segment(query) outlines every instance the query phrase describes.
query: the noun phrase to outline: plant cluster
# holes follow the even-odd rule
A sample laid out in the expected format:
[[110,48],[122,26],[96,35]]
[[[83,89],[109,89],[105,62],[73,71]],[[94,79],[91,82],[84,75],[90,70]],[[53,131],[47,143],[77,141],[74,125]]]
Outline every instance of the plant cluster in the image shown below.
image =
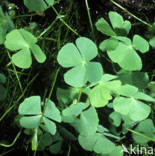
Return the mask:
[[[147,72],[142,72],[143,64],[141,56],[155,48],[155,37],[153,34],[148,41],[139,34],[129,35],[132,25],[130,21],[126,20],[118,13],[114,11],[109,11],[108,15],[110,23],[103,17],[99,18],[94,25],[103,37],[102,42],[98,46],[90,14],[89,9],[87,8],[90,25],[94,34],[93,37],[78,36],[75,41],[60,44],[60,38],[57,42],[59,49],[54,57],[54,61],[61,66],[49,70],[52,74],[52,84],[49,93],[46,89],[44,96],[28,94],[27,86],[34,82],[30,80],[24,90],[21,81],[22,77],[25,73],[31,72],[35,63],[40,63],[40,69],[53,54],[44,52],[43,44],[40,44],[40,40],[46,40],[41,37],[51,29],[51,25],[47,28],[38,36],[32,31],[22,27],[18,28],[6,11],[4,14],[1,6],[0,8],[0,44],[7,53],[10,60],[7,66],[12,65],[15,76],[19,85],[18,89],[22,91],[22,95],[16,98],[16,102],[12,101],[12,105],[4,111],[4,113],[0,118],[1,122],[14,107],[17,116],[15,117],[16,128],[21,128],[24,130],[19,132],[11,145],[4,142],[0,142],[0,146],[7,147],[15,146],[16,141],[22,134],[28,136],[26,143],[31,145],[34,154],[38,151],[48,151],[55,154],[59,154],[65,152],[64,146],[65,142],[69,143],[68,156],[74,147],[75,142],[79,144],[83,150],[92,152],[92,155],[111,156],[115,155],[119,156],[123,156],[122,148],[122,144],[128,147],[128,142],[123,140],[127,139],[127,135],[131,132],[131,137],[133,144],[138,144],[144,146],[155,145],[155,127],[154,122],[155,86],[153,80],[149,80],[149,76]],[[55,22],[60,19],[60,22],[66,25],[67,29],[76,35],[79,34],[67,24],[53,6],[60,1],[48,0],[24,0],[24,5],[30,10],[40,13],[52,7],[57,15]],[[6,101],[8,88],[6,82],[7,77],[0,73],[0,101]],[[106,60],[110,63],[113,73],[106,71],[102,62]],[[62,83],[56,83],[59,77]],[[55,42],[55,39],[50,39],[50,42]],[[54,89],[57,95],[52,94]],[[88,6],[87,0],[85,5]]]

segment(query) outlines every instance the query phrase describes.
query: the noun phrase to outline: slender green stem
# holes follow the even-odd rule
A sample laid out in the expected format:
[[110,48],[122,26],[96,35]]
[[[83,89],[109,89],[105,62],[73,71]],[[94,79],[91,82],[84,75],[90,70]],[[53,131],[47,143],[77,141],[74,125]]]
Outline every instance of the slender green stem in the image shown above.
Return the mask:
[[151,141],[155,142],[155,139],[151,138],[150,137],[138,132],[131,129],[127,128],[127,130],[138,135],[143,137]]
[[[49,95],[47,101],[46,100],[45,104],[42,114],[43,114],[42,117],[43,117],[48,104],[50,98],[51,98],[55,85],[57,78],[58,75],[60,70],[60,67],[58,67],[58,70],[57,68],[56,73],[53,81],[51,87]],[[42,120],[42,119],[41,118],[41,120]]]
[[42,32],[37,38],[39,39],[46,33],[50,30],[57,21],[59,19],[55,18],[55,20]]
[[89,21],[92,32],[94,40],[95,40],[95,36],[94,29],[91,17],[90,13],[90,9],[88,4],[88,0],[85,0],[85,3],[87,11]]
[[78,97],[77,102],[78,103],[80,101],[82,93],[82,88],[80,88]]
[[141,19],[136,16],[130,12],[125,8],[123,7],[119,4],[113,0],[110,0],[111,2],[124,11],[134,18],[136,19],[142,23],[150,27],[152,27],[152,25]]
[[[48,97],[46,101],[45,99],[45,104],[43,109],[42,116],[41,116],[37,129],[39,127],[40,123],[41,123],[45,112],[49,101],[52,95],[55,85],[57,78],[58,75],[60,70],[60,67],[58,67],[58,70],[57,68],[56,73],[53,81],[52,82],[50,92]],[[33,154],[33,156],[37,155],[36,154],[36,151],[38,150],[35,150]],[[39,145],[39,144],[38,143],[38,145]]]
[[8,108],[0,118],[0,121],[2,121],[5,116],[14,108],[23,97],[24,96],[26,91],[27,91],[29,87],[37,77],[39,74],[38,72],[33,78],[27,85],[25,89],[24,89],[22,93],[18,98],[14,104]]
[[55,6],[51,6],[54,12],[56,13],[57,17],[59,17],[61,18],[59,18],[62,23],[75,34],[78,36],[80,36],[77,32],[64,21],[59,14],[55,8],[53,7]]
[[11,144],[6,144],[0,143],[0,147],[1,146],[8,148],[13,146],[16,142],[20,135],[21,135],[22,129],[17,133],[17,134],[15,138],[14,139]]
[[20,81],[17,71],[15,66],[12,62],[11,56],[8,50],[7,51],[8,56],[11,61],[12,66],[16,77],[20,88],[21,92],[23,92],[23,88]]
[[12,19],[21,18],[26,17],[30,17],[38,15],[37,13],[34,13],[30,14],[26,14],[15,16],[12,17]]

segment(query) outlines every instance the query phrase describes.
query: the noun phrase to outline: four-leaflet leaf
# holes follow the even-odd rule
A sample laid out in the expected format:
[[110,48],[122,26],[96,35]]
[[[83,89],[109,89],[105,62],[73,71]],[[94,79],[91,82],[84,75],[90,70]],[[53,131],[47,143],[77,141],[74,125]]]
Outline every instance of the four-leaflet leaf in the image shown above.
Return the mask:
[[65,68],[69,68],[74,67],[64,74],[64,79],[66,83],[74,87],[80,87],[84,86],[87,81],[92,82],[96,82],[100,80],[102,76],[103,72],[103,70],[101,64],[97,62],[91,62],[89,61],[96,57],[98,53],[96,45],[89,39],[85,37],[79,37],[76,41],[76,46],[72,43],[68,43],[62,47],[58,54],[57,60],[60,65]]
[[56,107],[54,103],[50,100],[46,99],[45,103],[48,102],[47,105],[44,115],[41,110],[41,101],[40,96],[32,96],[30,97],[25,99],[20,105],[18,109],[19,114],[22,115],[21,120],[20,118],[20,123],[22,127],[30,129],[34,129],[38,127],[41,119],[42,117],[42,122],[44,123],[47,130],[47,131],[53,135],[56,133],[56,126],[54,122],[52,120],[59,122],[61,122],[61,118],[59,110]]

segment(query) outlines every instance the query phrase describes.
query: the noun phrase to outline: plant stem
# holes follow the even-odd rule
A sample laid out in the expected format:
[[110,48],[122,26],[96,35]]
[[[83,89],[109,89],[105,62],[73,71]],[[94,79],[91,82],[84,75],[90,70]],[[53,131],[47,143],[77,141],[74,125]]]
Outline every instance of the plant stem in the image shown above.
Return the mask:
[[22,93],[18,98],[14,104],[8,108],[0,118],[0,121],[2,121],[5,116],[17,105],[15,104],[19,104],[17,103],[22,99],[25,94],[25,93],[28,89],[29,87],[37,77],[39,74],[38,72],[33,78],[27,85],[25,89],[24,89]]
[[17,79],[21,92],[23,92],[23,88],[20,81],[17,71],[15,66],[12,62],[11,56],[8,50],[7,51],[8,56],[11,61],[12,67],[13,65],[13,70]]
[[96,40],[95,37],[94,29],[92,21],[90,14],[90,9],[88,4],[88,0],[85,0],[85,3],[87,11],[89,21],[92,32],[94,40]]
[[15,138],[14,139],[11,144],[6,144],[0,143],[0,146],[7,147],[8,148],[13,146],[16,142],[20,135],[21,135],[22,129],[17,133],[17,134]]
[[45,33],[49,31],[56,22],[58,19],[56,17],[55,19],[43,32],[36,38],[39,39],[40,39]]
[[150,27],[152,27],[152,25],[141,19],[136,16],[130,12],[125,8],[123,7],[119,4],[113,0],[110,0],[111,2],[124,11],[134,18],[136,19],[142,23]]
[[155,139],[151,138],[150,137],[138,132],[131,129],[127,128],[127,130],[138,135],[143,137],[151,141],[155,142]]
[[62,23],[75,34],[78,36],[80,36],[77,32],[66,23],[61,17],[57,11],[54,7],[55,6],[51,6],[54,12],[56,13],[58,19],[59,16],[61,18],[59,18]]

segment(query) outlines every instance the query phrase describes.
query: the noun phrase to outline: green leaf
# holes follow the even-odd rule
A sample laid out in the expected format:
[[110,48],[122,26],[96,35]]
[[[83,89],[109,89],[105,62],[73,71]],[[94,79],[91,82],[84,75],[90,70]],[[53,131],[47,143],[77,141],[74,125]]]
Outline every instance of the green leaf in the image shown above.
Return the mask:
[[56,127],[55,123],[45,117],[43,117],[43,120],[47,129],[49,130],[47,131],[53,135],[55,135],[56,131]]
[[92,82],[96,82],[100,80],[102,76],[103,72],[103,70],[101,64],[96,62],[88,62],[92,59],[96,56],[97,56],[97,48],[95,44],[89,39],[85,37],[79,37],[76,41],[76,47],[73,43],[69,43],[62,47],[59,52],[57,58],[59,64],[64,67],[74,67],[68,71],[64,74],[64,79],[66,83],[74,87],[80,87],[84,86],[87,81]]
[[31,54],[29,49],[25,48],[26,49],[21,50],[15,54],[13,55],[12,56],[12,60],[16,66],[22,68],[26,69],[30,67],[32,63],[32,61]]
[[6,82],[6,78],[5,75],[0,73],[0,83],[3,84]]
[[35,116],[30,116],[22,117],[20,120],[20,125],[25,128],[32,129],[34,129],[38,127],[41,117],[41,115],[37,115]]
[[108,38],[110,39],[107,39],[100,43],[99,47],[102,51],[115,50],[118,45],[119,41],[118,43],[118,40],[112,38]]
[[122,16],[116,12],[112,11],[111,10],[108,14],[110,21],[112,25],[112,26],[117,34],[121,36],[123,35],[127,35],[129,32],[131,28],[131,23],[128,21],[124,21]]
[[116,97],[113,102],[113,107],[115,111],[123,115],[127,115],[129,116],[131,120],[136,121],[140,121],[145,119],[149,116],[150,112],[151,111],[150,106],[147,105],[133,98]]
[[92,83],[97,81],[98,80],[102,79],[101,78],[101,76],[103,73],[102,65],[100,63],[96,62],[88,62],[86,65],[86,74],[89,81],[89,82],[93,82]]
[[74,87],[81,87],[85,85],[83,84],[85,84],[87,80],[86,71],[85,66],[84,68],[81,64],[80,66],[77,66],[68,71],[64,74],[64,79],[66,83]]
[[28,98],[25,98],[25,99],[20,105],[18,109],[19,114],[24,115],[37,115],[41,114],[41,103],[40,96],[32,96]]
[[107,51],[108,55],[113,62],[118,63],[120,67],[124,69],[129,71],[140,70],[142,67],[142,63],[141,59],[134,49],[130,46],[128,46],[120,42],[116,49],[115,50],[111,50]]
[[28,0],[24,0],[24,4],[29,10],[36,11],[43,11],[47,9],[49,4],[50,7],[51,6],[54,4],[54,0],[34,0],[32,1]]
[[75,121],[76,122],[71,123],[72,126],[82,135],[87,135],[95,133],[97,129],[99,120],[98,117],[97,113],[94,107],[90,107],[88,110],[84,111],[80,114],[80,119]]
[[63,67],[68,68],[68,67],[72,67],[78,65],[82,62],[82,59],[78,50],[74,44],[72,43],[68,43],[62,47],[59,52],[57,58],[58,63]]
[[31,48],[32,52],[32,53],[36,59],[39,63],[43,63],[46,59],[46,56],[38,45],[34,44],[32,44],[30,48]]
[[153,37],[149,40],[149,44],[154,48],[155,48],[155,36]]
[[80,144],[84,149],[89,151],[93,151],[99,154],[106,154],[110,153],[114,150],[115,146],[116,145],[109,140],[103,135],[96,133],[92,135],[82,136],[81,134],[78,138],[78,140]]
[[116,146],[118,147],[115,147],[113,151],[111,153],[104,155],[101,156],[123,156],[124,155],[123,150],[121,146]]
[[127,97],[132,97],[134,95],[136,95],[134,94],[138,92],[138,88],[135,87],[127,84],[122,86],[121,86],[118,91],[119,94]]
[[58,142],[57,142],[53,144],[49,147],[49,151],[52,153],[57,154],[61,153],[62,147],[62,142],[60,141]]
[[124,22],[124,21],[121,15],[116,12],[112,11],[111,10],[108,14],[109,18],[113,28],[115,29],[116,28],[121,28]]
[[151,119],[147,119],[145,120],[140,122],[137,127],[136,127],[134,131],[141,133],[141,134],[145,136],[141,136],[135,133],[132,133],[132,135],[133,139],[137,142],[135,143],[143,144],[148,143],[146,142],[152,141],[145,137],[146,136],[152,138],[153,138],[155,130],[155,128],[152,120]]
[[56,94],[58,102],[59,102],[59,104],[63,106],[63,107],[71,103],[72,103],[73,99],[77,99],[80,91],[80,89],[76,88],[71,88],[67,89],[57,88]]
[[121,115],[120,114],[116,112],[112,112],[109,116],[111,120],[112,119],[113,122],[111,123],[117,127],[120,126],[121,122]]
[[5,88],[0,84],[0,101],[3,101],[6,97],[7,93]]
[[137,71],[133,72],[129,72],[123,71],[125,72],[118,73],[119,78],[122,82],[123,84],[127,84],[134,85],[134,86],[139,88],[140,89],[144,89],[146,88],[149,81],[149,77],[147,73],[148,72],[141,72]]
[[133,40],[133,47],[137,50],[138,50],[143,53],[147,52],[149,49],[149,45],[147,41],[145,39],[138,35],[134,35]]
[[5,39],[6,34],[8,29],[8,24],[6,19],[5,16],[1,16],[0,14],[0,44],[3,44]]
[[60,112],[55,105],[54,102],[53,103],[50,99],[49,101],[47,98],[45,103],[48,102],[47,105],[44,115],[45,116],[49,118],[58,122],[61,122],[61,117]]
[[24,68],[26,69],[30,67],[32,63],[31,52],[31,50],[33,54],[36,59],[39,63],[43,63],[46,59],[46,57],[44,53],[42,51],[38,45],[36,45],[37,39],[29,32],[23,29],[15,29],[13,30],[7,34],[5,43],[5,47],[9,49],[10,50],[14,51],[18,50],[18,52],[16,54],[12,55],[12,60],[15,65],[20,68]]
[[104,18],[100,18],[96,23],[95,25],[96,25],[97,30],[104,34],[108,36],[116,36],[116,34],[112,29],[110,25],[108,23]]
[[142,100],[150,102],[155,102],[155,99],[150,96],[146,94],[141,92],[137,92],[137,93],[133,95],[134,98],[140,100]]
[[103,107],[108,104],[109,100],[113,99],[112,98],[110,90],[105,87],[103,86],[105,85],[99,85],[97,86],[92,89],[91,90],[89,95],[90,101],[92,106],[97,107]]
[[86,106],[86,104],[81,102],[82,103],[73,104],[68,107],[62,111],[63,116],[68,116],[73,115],[78,116]]
[[85,37],[79,37],[76,41],[76,45],[78,48],[82,56],[83,59],[84,57],[84,60],[88,62],[89,61],[96,57],[98,53],[98,51],[95,43],[89,39]]

